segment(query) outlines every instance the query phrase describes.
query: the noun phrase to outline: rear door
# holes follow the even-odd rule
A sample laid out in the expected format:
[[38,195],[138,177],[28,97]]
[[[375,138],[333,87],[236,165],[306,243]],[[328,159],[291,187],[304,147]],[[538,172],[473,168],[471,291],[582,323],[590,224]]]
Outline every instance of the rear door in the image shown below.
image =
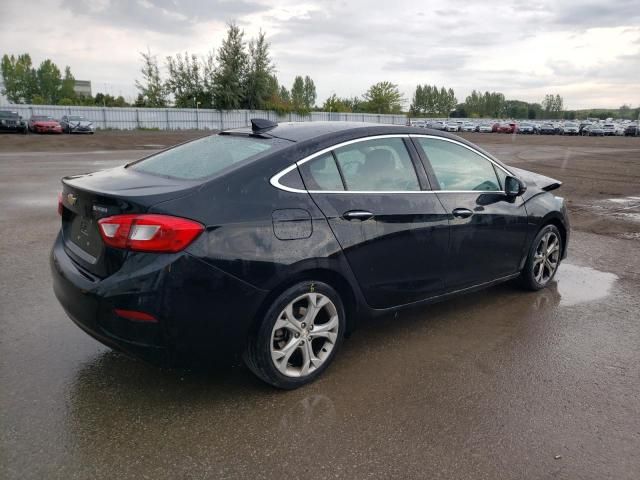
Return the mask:
[[446,283],[447,290],[454,290],[494,280],[517,272],[524,252],[527,227],[527,213],[521,197],[508,197],[504,192],[504,179],[508,172],[479,152],[459,142],[439,137],[415,136],[414,141],[418,149],[424,154],[425,166],[438,197],[450,218],[450,243],[448,251]]
[[358,139],[319,153],[298,163],[308,192],[323,212],[342,247],[362,290],[368,304],[375,308],[385,308],[417,301],[441,293],[445,287],[443,280],[449,233],[447,215],[437,198],[429,189],[425,172],[410,141],[407,136],[396,135]]

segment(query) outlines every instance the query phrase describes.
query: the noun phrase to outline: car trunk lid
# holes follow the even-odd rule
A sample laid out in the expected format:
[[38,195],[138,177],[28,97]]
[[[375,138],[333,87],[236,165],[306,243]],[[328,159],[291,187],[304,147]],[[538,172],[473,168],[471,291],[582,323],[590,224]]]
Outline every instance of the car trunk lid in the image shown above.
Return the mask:
[[127,251],[105,246],[98,228],[98,221],[102,218],[120,214],[146,213],[151,206],[164,201],[186,195],[198,185],[193,182],[183,181],[150,175],[120,167],[90,174],[66,177],[62,180],[63,190],[61,195],[62,211],[62,232],[65,250],[74,261],[93,275],[103,278],[110,275],[119,269],[127,256]]

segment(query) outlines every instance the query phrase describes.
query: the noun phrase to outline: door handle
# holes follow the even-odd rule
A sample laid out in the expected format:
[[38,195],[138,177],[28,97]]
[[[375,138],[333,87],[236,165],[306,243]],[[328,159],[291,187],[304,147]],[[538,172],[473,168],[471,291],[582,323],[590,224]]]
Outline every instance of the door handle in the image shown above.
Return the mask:
[[354,210],[346,212],[342,214],[343,219],[351,221],[356,220],[364,221],[369,219],[374,216],[372,212],[361,210]]
[[464,208],[457,208],[452,211],[453,216],[457,218],[467,218],[473,215],[473,213],[470,209]]

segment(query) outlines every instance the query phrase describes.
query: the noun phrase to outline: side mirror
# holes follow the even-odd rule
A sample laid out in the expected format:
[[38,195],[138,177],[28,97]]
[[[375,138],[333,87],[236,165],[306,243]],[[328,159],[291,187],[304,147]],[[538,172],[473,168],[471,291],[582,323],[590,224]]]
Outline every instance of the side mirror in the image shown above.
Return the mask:
[[525,184],[519,179],[513,176],[507,176],[505,179],[505,192],[508,196],[513,197],[520,196],[525,193],[527,188]]

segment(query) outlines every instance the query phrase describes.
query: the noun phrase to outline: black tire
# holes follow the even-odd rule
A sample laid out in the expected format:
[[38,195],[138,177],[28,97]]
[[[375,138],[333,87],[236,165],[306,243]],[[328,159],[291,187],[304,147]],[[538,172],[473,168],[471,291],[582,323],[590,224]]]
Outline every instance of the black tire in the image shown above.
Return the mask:
[[[535,237],[530,247],[527,260],[519,278],[519,283],[524,289],[535,291],[542,289],[549,285],[555,276],[561,262],[562,253],[564,247],[562,237],[558,228],[555,225],[549,224],[542,228]],[[536,271],[535,258],[542,240],[548,233],[553,234],[558,242],[558,250],[556,266],[552,273],[547,278],[543,278],[542,281],[536,279]]]
[[[286,290],[275,299],[254,329],[248,340],[246,349],[243,357],[246,365],[255,375],[265,382],[277,388],[289,390],[300,387],[317,379],[331,363],[343,340],[346,323],[344,306],[339,295],[331,286],[319,281],[307,280],[296,284]],[[272,341],[272,333],[276,322],[287,305],[299,297],[309,293],[319,293],[329,298],[335,306],[338,317],[338,335],[333,347],[320,366],[305,376],[294,377],[283,374],[275,365],[271,355]]]

